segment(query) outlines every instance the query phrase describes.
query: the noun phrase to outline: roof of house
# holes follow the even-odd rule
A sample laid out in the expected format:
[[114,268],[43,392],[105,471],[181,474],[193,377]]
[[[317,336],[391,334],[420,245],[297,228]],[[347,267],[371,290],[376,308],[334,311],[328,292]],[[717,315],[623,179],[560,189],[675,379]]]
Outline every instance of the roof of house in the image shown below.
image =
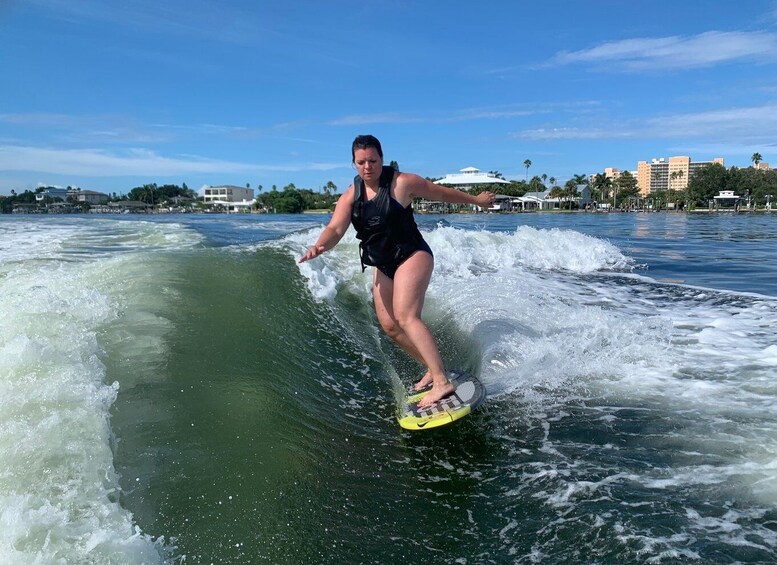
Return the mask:
[[495,184],[510,184],[510,182],[504,179],[498,177],[492,173],[483,173],[478,169],[474,167],[467,167],[462,169],[456,174],[448,174],[435,182],[436,184],[455,185]]

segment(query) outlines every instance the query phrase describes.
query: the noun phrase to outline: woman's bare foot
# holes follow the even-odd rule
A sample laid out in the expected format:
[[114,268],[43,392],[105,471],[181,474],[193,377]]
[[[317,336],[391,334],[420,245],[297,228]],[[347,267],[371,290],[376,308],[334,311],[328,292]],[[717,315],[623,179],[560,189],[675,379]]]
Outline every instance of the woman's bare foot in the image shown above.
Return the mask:
[[418,407],[421,408],[427,407],[448,396],[456,390],[455,386],[449,381],[446,380],[444,384],[434,384],[431,389],[418,403]]
[[424,389],[432,383],[433,379],[430,371],[427,371],[421,379],[414,386],[414,391],[420,391]]

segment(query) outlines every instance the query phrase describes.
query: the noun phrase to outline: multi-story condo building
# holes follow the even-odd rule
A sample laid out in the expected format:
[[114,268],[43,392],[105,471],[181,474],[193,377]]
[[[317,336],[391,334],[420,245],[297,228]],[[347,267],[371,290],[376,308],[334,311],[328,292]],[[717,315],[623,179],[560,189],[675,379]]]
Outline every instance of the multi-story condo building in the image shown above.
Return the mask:
[[228,185],[212,187],[210,186],[205,186],[200,190],[205,203],[222,202],[239,202],[250,201],[254,199],[254,189]]
[[645,161],[638,161],[637,175],[638,187],[641,195],[646,196],[653,193],[670,189],[680,191],[685,190],[688,186],[689,181],[693,174],[701,167],[714,163],[724,165],[724,158],[716,158],[711,161],[692,162],[689,156],[671,156],[668,161],[663,158],[653,160],[649,163]]

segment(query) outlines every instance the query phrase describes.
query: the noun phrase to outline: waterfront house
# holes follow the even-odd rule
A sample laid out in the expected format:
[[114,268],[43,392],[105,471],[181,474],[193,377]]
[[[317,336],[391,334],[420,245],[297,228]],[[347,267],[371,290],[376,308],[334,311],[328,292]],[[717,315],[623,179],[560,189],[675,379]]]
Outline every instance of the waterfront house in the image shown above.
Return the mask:
[[200,189],[199,194],[202,197],[205,204],[226,210],[227,212],[236,211],[250,211],[250,209],[255,203],[254,194],[254,190],[250,188],[245,188],[232,185],[212,186],[205,185]]
[[[506,180],[498,177],[492,173],[484,173],[475,167],[468,167],[460,169],[459,173],[449,174],[442,178],[434,181],[437,184],[451,187],[464,191],[469,191],[479,186],[486,186],[490,187],[496,184],[511,184]],[[431,212],[438,211],[450,211],[458,208],[458,205],[452,205],[445,203],[427,201],[423,198],[418,204],[418,210]],[[503,208],[495,208],[495,206],[505,206],[504,201],[499,205],[496,201],[494,206],[490,210],[498,210]]]
[[69,190],[65,188],[53,187],[46,187],[42,189],[35,193],[35,198],[38,203],[42,203],[48,198],[55,200],[60,199],[58,200],[66,201],[69,194]]
[[478,185],[507,184],[511,184],[506,180],[498,177],[492,173],[483,173],[478,169],[474,167],[461,168],[459,173],[448,174],[434,183],[449,186],[464,190],[468,190]]
[[736,207],[739,203],[741,199],[738,195],[735,194],[733,190],[724,190],[719,192],[719,194],[713,197],[716,208],[725,207]]
[[83,190],[79,189],[71,193],[76,202],[83,203],[87,203],[91,205],[99,205],[107,203],[109,196],[106,194],[89,190]]
[[211,204],[217,202],[233,202],[254,201],[254,190],[250,188],[239,187],[232,185],[213,186],[205,185],[198,191],[206,204]]
[[146,213],[152,206],[142,201],[118,201],[116,202],[111,202],[104,206],[99,206],[91,209],[91,213]]
[[[514,210],[547,210],[560,209],[568,206],[570,201],[569,197],[551,197],[550,195],[555,187],[551,187],[539,192],[528,191],[523,197],[516,197],[512,199],[512,206]],[[587,184],[576,184],[577,196],[570,200],[579,208],[584,208],[593,202],[592,195],[592,188]]]

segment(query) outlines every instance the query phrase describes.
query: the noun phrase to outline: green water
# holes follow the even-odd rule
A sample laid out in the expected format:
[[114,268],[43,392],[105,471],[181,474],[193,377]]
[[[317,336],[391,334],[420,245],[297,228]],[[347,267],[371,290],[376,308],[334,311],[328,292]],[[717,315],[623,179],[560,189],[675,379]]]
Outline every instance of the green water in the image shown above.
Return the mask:
[[[277,251],[263,250],[249,256],[208,254],[166,258],[168,295],[174,297],[157,316],[157,338],[148,350],[123,358],[119,352],[108,350],[109,376],[124,383],[113,411],[113,427],[118,438],[114,463],[122,476],[123,504],[132,511],[145,534],[167,536],[187,562],[266,562],[270,563],[387,561],[412,561],[421,555],[463,556],[460,539],[467,529],[473,537],[482,513],[474,499],[484,495],[478,476],[500,450],[478,428],[486,417],[423,437],[406,435],[396,426],[391,376],[378,359],[364,359],[363,343],[378,344],[370,319],[359,328],[372,335],[355,344],[328,319],[330,306],[314,303],[295,278],[295,266]],[[366,305],[348,296],[341,307],[363,311]],[[150,331],[148,315],[138,333]],[[120,332],[131,331],[123,321]]]

